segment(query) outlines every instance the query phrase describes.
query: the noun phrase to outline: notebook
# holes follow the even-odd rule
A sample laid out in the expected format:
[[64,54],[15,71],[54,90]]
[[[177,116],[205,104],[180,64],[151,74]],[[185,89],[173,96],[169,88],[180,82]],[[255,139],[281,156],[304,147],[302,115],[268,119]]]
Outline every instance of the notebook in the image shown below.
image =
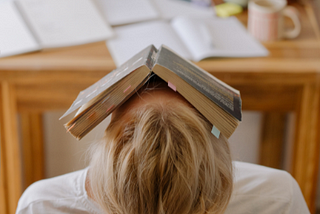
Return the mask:
[[107,22],[114,26],[116,25],[133,24],[131,23],[146,21],[156,19],[171,19],[175,17],[184,15],[188,16],[207,17],[212,17],[214,14],[214,10],[212,6],[208,7],[199,6],[189,2],[184,1],[172,0],[116,0],[118,1],[110,0],[94,0],[99,7]]
[[162,44],[166,45],[183,57],[195,61],[199,61],[211,57],[260,57],[269,55],[267,49],[257,41],[247,32],[245,28],[234,16],[226,19],[216,18],[185,17],[175,17],[171,22],[159,20],[133,24],[114,28],[115,32],[117,36],[107,41],[107,46],[115,62],[118,66],[125,62],[133,55],[146,46],[152,44],[158,48]]
[[109,24],[105,22],[101,15],[93,3],[89,0],[18,0],[13,2],[12,1],[0,2],[0,45],[1,57],[47,48],[54,48],[84,44],[99,41],[105,40],[113,36],[113,31]]

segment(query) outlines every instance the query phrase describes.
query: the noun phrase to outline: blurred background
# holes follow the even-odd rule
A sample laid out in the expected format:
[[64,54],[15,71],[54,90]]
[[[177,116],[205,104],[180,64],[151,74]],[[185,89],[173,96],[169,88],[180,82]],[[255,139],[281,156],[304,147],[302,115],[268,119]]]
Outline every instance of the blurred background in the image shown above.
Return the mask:
[[[54,112],[46,113],[44,118],[45,134],[45,159],[46,167],[45,169],[46,177],[51,177],[83,168],[88,165],[85,152],[90,143],[91,142],[100,139],[102,133],[108,122],[108,119],[91,133],[78,143],[71,135],[65,134],[65,130],[62,123],[57,119],[65,112],[61,111],[59,112]],[[255,111],[243,111],[243,121],[229,140],[233,158],[235,160],[259,164],[261,132],[263,117],[263,113]],[[295,115],[293,114],[288,114],[286,120],[288,124],[285,130],[285,142],[283,146],[287,148],[282,150],[287,152],[282,155],[284,156],[281,168],[290,171],[290,160],[292,137],[294,127]],[[314,6],[318,20],[320,20],[320,0],[314,0],[311,2]],[[320,214],[320,184],[318,188],[317,206]],[[220,0],[216,0],[215,3],[217,5],[225,2]],[[299,1],[293,0],[289,0],[289,3],[300,3]],[[320,183],[320,176],[319,178],[319,185]]]
[[[63,114],[66,109],[60,109],[56,111],[48,111],[43,114],[43,146],[44,154],[43,158],[44,164],[44,177],[49,178],[84,168],[89,164],[86,155],[86,151],[91,143],[101,138],[104,130],[108,123],[109,119],[107,119],[80,141],[75,140],[71,135],[67,133],[63,125],[67,121],[73,117],[71,116],[61,121],[59,119]],[[233,159],[253,163],[260,164],[261,150],[262,128],[264,120],[264,113],[257,111],[243,111],[243,120],[229,141],[232,153]],[[284,119],[287,125],[281,131],[284,137],[281,151],[282,151],[280,168],[290,172],[291,163],[292,147],[296,117],[295,113],[289,112]],[[299,5],[310,4],[315,16],[314,22],[320,29],[320,0],[288,0],[288,4]],[[317,193],[316,206],[319,214],[320,212],[320,185],[318,185]],[[6,63],[11,57],[0,59],[0,70],[2,63]],[[225,3],[223,0],[214,0],[214,4],[217,5]],[[23,181],[23,188],[27,187],[28,181]],[[19,124],[19,131],[22,137],[23,132]],[[0,0],[0,3],[8,2],[12,0]],[[27,169],[22,166],[23,175]],[[22,138],[20,137],[21,148],[23,148]],[[247,4],[247,1],[242,1],[241,4]],[[318,184],[320,184],[320,176],[318,176]],[[45,54],[51,50],[47,50],[42,53]],[[56,51],[58,56],[59,49],[51,51]],[[243,11],[246,11],[246,6],[244,6]],[[21,125],[21,118],[19,115],[19,120]],[[238,2],[230,0],[228,2]],[[0,36],[1,39],[1,31]]]

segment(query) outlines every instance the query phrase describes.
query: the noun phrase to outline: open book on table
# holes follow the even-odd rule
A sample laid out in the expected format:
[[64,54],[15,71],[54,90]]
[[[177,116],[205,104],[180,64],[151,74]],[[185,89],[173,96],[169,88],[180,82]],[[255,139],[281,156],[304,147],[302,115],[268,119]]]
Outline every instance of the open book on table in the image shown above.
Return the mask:
[[14,1],[0,2],[0,57],[8,56],[48,48],[52,48],[76,45],[105,40],[113,36],[113,32],[110,26],[105,22],[93,3],[89,0],[18,0]]
[[205,117],[210,121],[213,126],[212,132],[218,137],[221,133],[228,138],[232,135],[242,118],[241,107],[241,100],[239,92],[216,78],[189,61],[180,56],[165,46],[161,46],[158,51],[152,44],[133,56],[124,64],[110,73],[88,88],[81,92],[68,110],[60,119],[68,115],[72,112],[79,108],[80,109],[74,118],[65,124],[66,129],[75,137],[80,140],[83,137],[107,117],[115,109],[123,103],[135,93],[149,78],[154,73],[168,83],[168,86],[180,94],[187,100]]
[[213,6],[205,7],[193,4],[189,2],[178,0],[116,0],[94,0],[98,6],[108,23],[112,25],[116,25],[131,24],[131,23],[145,21],[153,19],[171,19],[177,16],[181,16],[186,15],[186,16],[209,17],[213,17],[214,13]]
[[108,48],[115,62],[118,66],[128,60],[132,55],[148,45],[153,44],[157,47],[164,44],[170,47],[179,54],[184,57],[191,60],[196,61],[211,57],[259,57],[268,55],[266,48],[257,41],[248,33],[243,25],[234,17],[225,19],[219,18],[205,18],[185,17],[175,17],[171,22],[163,21],[163,20],[140,23],[124,26],[114,28],[115,32],[117,36],[107,41]]

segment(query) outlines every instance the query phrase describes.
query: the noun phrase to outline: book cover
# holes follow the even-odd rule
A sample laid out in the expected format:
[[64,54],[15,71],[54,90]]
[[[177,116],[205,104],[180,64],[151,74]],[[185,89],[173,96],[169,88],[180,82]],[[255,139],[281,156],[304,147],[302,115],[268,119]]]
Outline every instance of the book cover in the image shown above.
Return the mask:
[[162,46],[159,51],[157,58],[156,63],[162,66],[167,68],[178,75],[182,79],[203,94],[208,98],[240,121],[241,121],[241,105],[240,93],[236,90],[217,79],[213,76],[209,74],[205,71],[189,61],[181,57],[173,51],[164,46]]
[[95,83],[86,89],[80,92],[78,96],[71,106],[60,118],[61,119],[65,117],[93,99],[113,85],[117,83],[132,72],[141,66],[145,65],[151,70],[154,63],[154,57],[156,53],[156,49],[152,44],[135,55],[125,63],[105,76]]

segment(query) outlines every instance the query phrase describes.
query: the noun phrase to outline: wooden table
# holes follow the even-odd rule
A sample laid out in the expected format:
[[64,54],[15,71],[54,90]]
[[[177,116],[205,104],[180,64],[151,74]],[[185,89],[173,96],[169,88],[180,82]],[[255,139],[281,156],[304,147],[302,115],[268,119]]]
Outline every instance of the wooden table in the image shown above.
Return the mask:
[[[198,65],[234,87],[241,91],[244,110],[258,110],[264,112],[264,129],[261,144],[261,164],[278,168],[281,157],[281,149],[284,136],[285,118],[288,112],[296,112],[296,117],[291,172],[298,182],[310,209],[314,212],[316,192],[319,156],[320,100],[320,41],[319,30],[314,23],[310,8],[306,7],[298,7],[301,13],[303,29],[301,35],[295,40],[264,43],[270,51],[270,56],[265,58],[237,59],[226,59],[220,58],[201,61]],[[34,181],[43,178],[42,124],[41,117],[42,112],[50,110],[65,109],[69,107],[79,92],[99,79],[115,68],[113,61],[104,43],[99,43],[40,52],[0,59],[0,101],[1,145],[0,209],[0,213],[14,213],[19,198],[24,188]],[[19,143],[19,130],[17,120],[17,113],[20,113],[20,120],[22,136],[22,147]],[[246,15],[242,14],[239,19],[246,23]],[[24,154],[21,159],[20,153]]]

